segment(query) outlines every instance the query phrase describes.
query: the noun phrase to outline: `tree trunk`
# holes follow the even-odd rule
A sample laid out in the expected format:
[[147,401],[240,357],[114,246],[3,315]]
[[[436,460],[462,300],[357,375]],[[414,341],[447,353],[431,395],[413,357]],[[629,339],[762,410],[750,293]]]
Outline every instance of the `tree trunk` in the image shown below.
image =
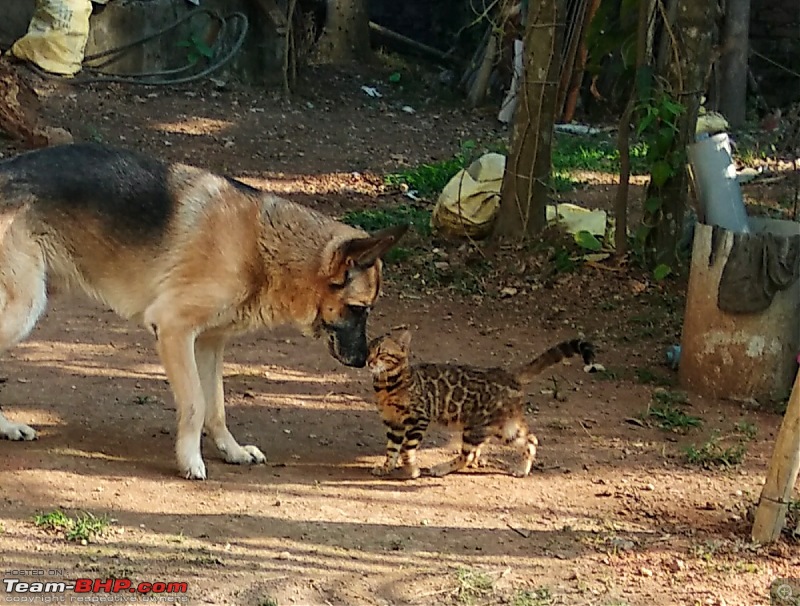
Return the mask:
[[321,55],[334,63],[344,63],[355,60],[364,60],[370,58],[370,43],[369,20],[366,0],[327,0],[327,16],[324,30],[319,42],[319,47]]
[[673,171],[660,188],[656,186],[652,177],[648,187],[643,225],[651,227],[645,237],[645,249],[651,256],[650,260],[653,265],[664,264],[672,267],[676,265],[678,244],[682,234],[683,220],[688,194],[688,177],[686,169],[686,147],[695,140],[696,121],[702,97],[705,92],[715,35],[714,18],[717,4],[708,0],[675,0],[674,19],[664,25],[665,29],[662,38],[669,40],[662,47],[663,56],[658,56],[658,62],[665,70],[660,75],[668,81],[668,93],[674,101],[681,104],[685,110],[676,118],[678,131],[672,141],[666,156],[670,161]]
[[493,235],[497,239],[513,239],[522,240],[541,231],[545,225],[545,211],[550,189],[551,149],[558,91],[560,64],[559,46],[563,31],[561,0],[542,0],[529,3],[524,40],[524,61],[510,155],[507,163],[501,190],[501,204]]
[[725,18],[722,45],[723,53],[720,59],[721,78],[719,96],[720,110],[733,128],[738,128],[744,125],[746,118],[746,98],[747,86],[750,8],[751,0],[728,0]]

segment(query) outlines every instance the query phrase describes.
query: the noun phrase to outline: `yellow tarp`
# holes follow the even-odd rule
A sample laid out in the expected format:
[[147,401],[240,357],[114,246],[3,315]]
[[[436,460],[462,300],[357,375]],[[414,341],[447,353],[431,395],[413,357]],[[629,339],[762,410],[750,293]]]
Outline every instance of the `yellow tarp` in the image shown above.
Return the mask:
[[440,195],[432,213],[431,220],[432,227],[450,234],[478,238],[488,235],[499,207],[500,194],[506,159],[502,154],[489,153],[482,156],[457,174],[449,181]]
[[[458,172],[447,184],[438,199],[431,216],[432,228],[454,236],[467,236],[478,239],[489,235],[500,205],[500,195],[506,159],[502,154],[489,153],[482,156],[466,168]],[[605,236],[607,224],[607,213],[601,210],[589,210],[573,204],[564,203],[546,206],[546,216],[548,223],[557,222],[570,234],[587,231],[596,236]]]
[[92,9],[90,0],[37,0],[34,13],[25,36],[17,40],[9,50],[15,57],[32,62],[48,72],[63,75],[73,75],[80,71],[89,32],[89,19]]

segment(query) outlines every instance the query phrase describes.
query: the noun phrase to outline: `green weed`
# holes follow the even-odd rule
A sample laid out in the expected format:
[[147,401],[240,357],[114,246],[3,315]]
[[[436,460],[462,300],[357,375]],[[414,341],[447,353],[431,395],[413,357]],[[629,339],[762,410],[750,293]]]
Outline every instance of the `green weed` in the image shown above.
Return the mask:
[[439,194],[454,175],[467,166],[477,157],[476,151],[476,144],[473,140],[462,143],[460,151],[451,158],[433,163],[425,163],[399,172],[388,174],[385,179],[388,185],[397,186],[404,184],[416,191],[419,196],[426,197],[431,197]]
[[755,439],[758,431],[757,427],[753,424],[746,421],[740,421],[734,426],[735,432],[747,441],[751,441]]
[[669,377],[657,373],[646,367],[638,367],[634,369],[634,375],[638,383],[648,385],[653,385],[661,387],[668,387],[673,385],[674,381]]
[[670,431],[684,431],[693,427],[700,427],[702,424],[702,419],[687,414],[675,406],[668,404],[651,405],[643,416],[644,419],[650,421],[659,428]]
[[[616,145],[616,141],[609,135],[582,136],[559,133],[555,136],[552,152],[553,171],[561,171],[582,170],[613,174],[619,174],[619,152]],[[647,146],[643,143],[632,143],[630,151],[632,175],[642,175],[647,173],[647,165],[645,160],[647,152]]]
[[430,217],[430,211],[409,205],[399,205],[391,207],[359,210],[347,212],[342,218],[343,223],[369,231],[374,231],[403,223],[408,223],[422,236],[431,236]]
[[107,517],[103,516],[98,517],[88,512],[80,513],[71,518],[58,509],[45,514],[37,514],[34,518],[35,525],[46,530],[62,533],[67,540],[73,542],[88,543],[101,536],[107,531],[110,521]]
[[475,599],[489,597],[494,591],[494,579],[486,573],[466,568],[459,568],[456,573],[458,583],[457,592],[457,599],[460,604],[473,604]]
[[743,461],[747,451],[747,445],[740,439],[733,444],[726,447],[718,429],[714,430],[708,440],[700,446],[693,444],[686,448],[686,459],[688,463],[699,466],[705,469],[727,468],[739,465]]
[[549,606],[554,603],[554,599],[550,591],[547,587],[539,587],[532,590],[520,590],[516,592],[512,598],[511,606]]

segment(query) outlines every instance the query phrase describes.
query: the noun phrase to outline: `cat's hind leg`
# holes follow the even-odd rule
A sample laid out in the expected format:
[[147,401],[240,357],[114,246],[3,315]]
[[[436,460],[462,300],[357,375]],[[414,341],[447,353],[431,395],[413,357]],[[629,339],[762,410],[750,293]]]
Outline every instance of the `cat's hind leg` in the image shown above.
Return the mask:
[[482,446],[487,441],[488,437],[484,428],[472,429],[465,429],[462,435],[462,444],[461,453],[453,459],[447,462],[439,464],[431,468],[429,472],[431,476],[438,477],[442,477],[449,474],[463,469],[471,465],[476,461]]
[[527,425],[523,420],[517,419],[511,419],[504,424],[499,436],[507,444],[511,444],[523,451],[523,459],[521,463],[517,468],[510,470],[512,474],[517,477],[524,477],[529,474],[536,456],[538,447],[538,440],[535,435],[531,433]]

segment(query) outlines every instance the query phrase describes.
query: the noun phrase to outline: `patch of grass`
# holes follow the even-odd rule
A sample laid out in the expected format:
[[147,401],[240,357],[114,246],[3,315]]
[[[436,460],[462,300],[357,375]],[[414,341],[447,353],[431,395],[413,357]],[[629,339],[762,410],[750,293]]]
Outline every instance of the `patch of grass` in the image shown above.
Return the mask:
[[613,368],[606,368],[599,372],[594,375],[597,379],[601,380],[610,381],[617,381],[622,380],[624,376],[624,372]]
[[105,534],[111,521],[105,516],[96,516],[88,512],[80,513],[74,517],[70,517],[60,510],[55,510],[44,514],[37,514],[34,518],[34,524],[38,527],[50,531],[62,533],[67,541],[76,542],[86,544]]
[[431,197],[437,195],[442,191],[450,179],[460,170],[466,167],[478,156],[475,141],[468,140],[461,144],[460,150],[451,158],[432,163],[426,163],[394,173],[387,174],[385,180],[388,185],[399,186],[403,184],[407,185],[411,190],[415,190],[420,197]]
[[721,547],[721,543],[719,541],[711,540],[707,540],[690,545],[689,551],[690,555],[707,563],[711,563],[714,559]]
[[558,170],[553,170],[551,174],[551,180],[550,185],[553,191],[561,193],[575,190],[580,184],[579,181],[574,180],[568,171]]
[[757,427],[753,424],[746,421],[739,421],[734,427],[735,432],[747,441],[751,441],[755,439],[757,435],[758,431]]
[[342,217],[342,221],[347,224],[370,232],[408,222],[421,236],[427,237],[431,235],[430,219],[431,215],[430,211],[410,205],[401,205],[392,207],[369,209],[348,212]]
[[688,404],[688,394],[685,392],[676,390],[656,389],[651,397],[659,403],[665,405],[684,405]]
[[667,404],[658,404],[650,406],[642,418],[650,421],[659,428],[670,431],[684,431],[694,427],[700,427],[702,424],[702,419],[687,414],[675,406]]
[[686,448],[686,459],[688,463],[699,466],[705,469],[728,468],[741,464],[745,457],[747,450],[746,443],[740,439],[730,445],[725,445],[723,438],[718,430],[714,430],[708,440],[699,446],[692,444]]
[[554,272],[558,274],[565,273],[572,273],[578,268],[578,261],[572,258],[572,254],[567,248],[559,247],[554,252],[550,260]]
[[456,573],[458,583],[457,592],[457,599],[460,604],[473,604],[476,599],[488,597],[494,592],[494,579],[486,573],[467,568],[459,568]]
[[663,375],[645,367],[638,367],[634,369],[634,375],[638,383],[648,385],[653,385],[661,387],[669,387],[674,384],[674,380],[671,378]]
[[65,513],[59,510],[55,510],[45,514],[38,514],[34,516],[34,523],[37,527],[52,531],[66,530],[71,524],[71,520]]
[[554,599],[550,591],[547,587],[539,587],[532,590],[520,590],[515,593],[511,601],[511,606],[549,606],[554,603]]
[[[610,136],[605,134],[590,136],[580,136],[561,133],[556,133],[552,151],[553,167],[555,171],[584,170],[604,173],[619,174],[619,153],[616,147],[616,141]],[[647,165],[646,161],[647,147],[645,143],[632,143],[630,151],[632,175],[642,175],[647,173]]]

